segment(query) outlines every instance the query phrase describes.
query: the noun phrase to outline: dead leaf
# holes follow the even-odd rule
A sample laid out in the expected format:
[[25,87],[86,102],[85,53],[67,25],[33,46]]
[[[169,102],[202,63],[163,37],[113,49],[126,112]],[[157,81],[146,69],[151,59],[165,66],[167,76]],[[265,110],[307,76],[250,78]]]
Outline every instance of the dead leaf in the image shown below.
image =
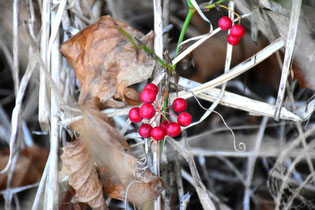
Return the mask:
[[[299,22],[293,58],[294,66],[292,69],[294,73],[292,76],[299,81],[301,87],[306,88],[311,88],[315,90],[315,73],[314,69],[315,61],[315,44],[314,39],[312,35],[314,32],[314,28],[310,27],[315,23],[311,21],[315,18],[314,12],[309,12],[309,9],[305,4],[302,8],[301,14]],[[282,10],[271,11],[267,9],[266,13],[272,20],[276,28],[278,33],[286,40],[289,29],[290,15],[290,9],[283,7],[278,3],[274,2],[274,4]]]
[[[15,188],[35,183],[41,179],[42,173],[45,167],[46,161],[48,157],[49,151],[41,147],[33,145],[35,146],[24,148],[20,153],[18,159],[13,176],[11,187]],[[9,156],[9,150],[2,150],[0,158],[0,168],[4,168],[8,160]],[[7,173],[5,174],[0,174],[0,189],[2,190],[6,188],[7,180]]]
[[131,88],[125,88],[124,91],[124,95],[125,101],[126,101],[128,105],[135,106],[137,106],[141,104],[142,103],[140,98],[140,94],[135,90]]
[[93,208],[107,209],[103,195],[102,185],[100,180],[99,180],[97,172],[94,166],[94,162],[87,150],[86,142],[78,140],[68,143],[63,149],[63,153],[61,156],[62,164],[62,170],[60,173],[60,177],[69,176],[68,179],[69,184],[74,188],[76,192],[73,198],[72,197],[72,202],[77,203],[86,203]]
[[[84,188],[91,188],[91,185],[81,185],[82,181],[82,177],[85,177],[87,172],[96,168],[99,173],[100,180],[97,176],[93,176],[94,183],[102,182],[104,192],[109,196],[116,199],[124,200],[127,188],[130,183],[136,180],[137,182],[131,185],[128,191],[128,201],[141,205],[147,201],[156,199],[164,188],[164,184],[162,180],[154,174],[148,169],[141,171],[137,166],[138,160],[131,152],[129,145],[120,133],[106,122],[106,118],[104,114],[99,111],[96,104],[90,103],[81,106],[83,117],[83,130],[81,125],[78,129],[74,126],[73,129],[76,131],[81,131],[79,140],[74,143],[69,144],[64,148],[64,152],[71,153],[61,157],[62,161],[67,167],[62,169],[62,175],[69,175],[69,183],[76,191],[80,185],[80,191],[92,193],[86,195],[80,193],[81,196],[89,197],[96,194]],[[70,183],[70,176],[73,181],[75,176],[80,175],[76,181]],[[144,174],[140,177],[135,176],[140,172]],[[87,161],[82,161],[83,158]]]
[[121,22],[115,21],[111,16],[103,16],[95,23],[89,26],[71,38],[61,46],[61,52],[66,58],[73,68],[81,86],[81,91],[79,99],[79,104],[83,104],[87,100],[92,97],[100,97],[102,104],[113,97],[117,93],[119,98],[123,98],[125,88],[133,84],[138,83],[150,77],[154,68],[156,62],[154,58],[149,55],[143,50],[136,50],[122,33],[118,30],[118,26],[122,28],[141,43],[143,43],[150,47],[152,46],[153,38],[153,33],[150,33],[145,36],[140,32]]
[[59,192],[61,198],[63,198],[59,206],[59,210],[86,210],[90,209],[88,205],[83,203],[72,203],[71,201],[74,195],[75,195],[75,191],[72,187],[68,187],[67,191],[63,192]]
[[[305,75],[302,69],[299,66],[301,65],[297,65],[295,61],[294,63],[294,59],[292,62],[291,69],[292,70],[291,73],[293,79],[297,79],[298,80],[300,85],[302,88],[306,88],[310,86],[311,85],[307,83],[309,83],[305,76]],[[313,65],[314,67],[314,64]]]

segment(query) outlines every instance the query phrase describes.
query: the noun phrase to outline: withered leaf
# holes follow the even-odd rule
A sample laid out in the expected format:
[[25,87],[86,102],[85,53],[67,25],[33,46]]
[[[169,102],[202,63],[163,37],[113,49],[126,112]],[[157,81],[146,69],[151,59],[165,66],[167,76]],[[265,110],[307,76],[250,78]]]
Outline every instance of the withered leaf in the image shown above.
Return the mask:
[[[48,150],[42,147],[37,146],[33,145],[35,146],[28,147],[22,150],[19,155],[15,168],[12,181],[11,183],[11,187],[19,187],[35,183],[41,179],[42,173],[44,170],[47,158],[48,158],[49,152]],[[4,168],[8,160],[9,156],[9,149],[4,149],[0,151],[0,168]],[[6,188],[7,180],[7,173],[3,174],[0,174],[0,189],[3,190]]]
[[140,99],[140,94],[135,90],[131,88],[125,88],[124,91],[124,95],[125,101],[126,101],[128,105],[135,106],[140,105],[142,103]]
[[153,32],[143,37],[143,34],[127,25],[121,22],[115,21],[111,16],[103,16],[95,23],[89,26],[71,38],[61,46],[61,52],[66,58],[73,68],[81,86],[81,91],[79,100],[79,104],[83,104],[87,100],[92,97],[100,97],[102,103],[112,98],[116,92],[120,98],[125,97],[123,93],[125,88],[133,84],[138,83],[150,77],[154,68],[156,62],[154,58],[149,55],[143,50],[139,50],[135,49],[125,36],[118,30],[118,26],[122,28],[141,43],[145,44],[149,47],[152,47],[153,37]]
[[69,187],[66,191],[62,192],[63,191],[59,192],[60,196],[63,199],[60,202],[59,206],[59,210],[88,210],[90,208],[87,204],[83,203],[75,203],[71,202],[73,197],[75,194],[75,190],[71,187]]
[[[315,61],[315,45],[314,38],[312,35],[314,32],[314,27],[311,27],[314,23],[309,20],[314,20],[315,16],[313,10],[307,11],[310,9],[305,4],[302,8],[301,14],[299,22],[293,58],[292,62],[293,64],[292,72],[292,77],[298,80],[302,88],[310,88],[315,90],[315,73],[314,69]],[[290,18],[290,9],[283,7],[279,4],[274,2],[273,6],[277,5],[277,8],[282,9],[276,12],[267,10],[266,13],[273,21],[279,34],[286,40],[288,35]],[[278,12],[282,10],[282,13]]]
[[67,143],[66,147],[63,148],[63,153],[61,156],[62,164],[62,170],[60,173],[60,177],[69,176],[68,179],[69,184],[75,189],[76,193],[72,200],[75,203],[79,202],[86,203],[94,209],[96,208],[101,209],[107,209],[103,195],[102,185],[100,180],[99,180],[97,172],[95,168],[93,159],[89,156],[88,149],[85,142],[78,139],[70,143]]
[[[79,185],[82,188],[90,188],[90,185],[80,185],[80,180],[78,180],[79,183],[74,182],[70,183],[70,177],[79,173],[84,178],[89,168],[78,172],[77,171],[88,164],[92,167],[96,166],[100,179],[102,183],[104,192],[109,196],[113,198],[123,200],[125,197],[127,188],[130,183],[135,182],[129,187],[127,200],[141,206],[146,201],[156,199],[164,188],[164,184],[162,180],[154,174],[148,169],[140,170],[137,166],[138,159],[133,155],[127,142],[120,133],[106,122],[106,118],[104,114],[98,110],[97,106],[92,107],[96,103],[88,103],[80,107],[83,114],[83,130],[81,125],[78,129],[74,125],[73,130],[80,131],[79,136],[80,143],[84,148],[76,147],[78,143],[75,143],[75,147],[71,147],[71,149],[69,144],[64,150],[69,151],[73,154],[78,155],[74,160],[71,156],[62,156],[62,161],[70,164],[74,162],[79,165],[69,167],[65,175],[69,175],[69,184],[75,189],[79,189],[75,186]],[[82,155],[86,160],[87,156],[90,161],[88,163],[81,161],[79,157]],[[142,176],[138,177],[137,174],[142,172]]]

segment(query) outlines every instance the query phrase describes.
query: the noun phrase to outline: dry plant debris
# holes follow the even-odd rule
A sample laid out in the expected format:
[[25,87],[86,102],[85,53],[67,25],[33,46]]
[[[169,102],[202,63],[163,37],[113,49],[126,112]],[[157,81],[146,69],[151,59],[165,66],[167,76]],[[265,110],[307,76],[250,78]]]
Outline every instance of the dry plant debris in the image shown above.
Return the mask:
[[[127,87],[133,84],[141,82],[150,77],[155,66],[155,59],[140,49],[136,49],[120,31],[118,27],[123,28],[142,45],[152,45],[153,33],[144,36],[138,31],[121,22],[117,22],[111,16],[103,16],[95,23],[81,31],[61,46],[61,51],[73,68],[81,86],[79,101],[81,111],[84,119],[69,126],[80,137],[74,142],[70,143],[63,149],[64,153],[61,158],[64,165],[61,174],[69,177],[69,183],[76,191],[74,201],[87,203],[93,208],[98,208],[105,205],[103,194],[103,190],[109,197],[124,200],[127,194],[127,200],[141,206],[147,201],[156,199],[164,188],[163,181],[148,169],[138,169],[136,164],[140,161],[131,152],[128,144],[121,134],[113,127],[107,123],[109,121],[99,108],[113,103],[105,103],[112,99],[133,104],[139,104],[139,94],[133,89]],[[99,172],[99,179],[95,168]],[[135,184],[129,185],[135,180]],[[141,176],[136,177],[139,172]],[[76,162],[76,166],[71,164]]]
[[[61,157],[63,163],[63,167],[61,172],[62,177],[69,176],[69,184],[76,190],[75,199],[74,201],[88,203],[91,207],[96,208],[104,205],[103,191],[109,196],[116,199],[124,200],[127,192],[127,187],[136,177],[137,182],[128,189],[128,201],[135,203],[141,206],[147,201],[156,199],[164,188],[163,181],[151,172],[147,167],[142,169],[138,167],[138,160],[132,153],[128,144],[121,134],[114,128],[107,123],[108,119],[103,113],[98,110],[99,104],[99,98],[94,98],[85,104],[80,106],[83,116],[83,120],[81,124],[77,124],[71,128],[74,131],[79,135],[78,139],[70,143],[63,149],[64,153]],[[99,177],[97,176],[96,168],[99,173]]]
[[[18,159],[15,166],[15,171],[12,178],[11,185],[13,188],[17,188],[38,182],[40,179],[45,167],[49,152],[48,150],[38,146],[34,146],[25,148],[21,151]],[[4,168],[8,160],[9,154],[8,150],[5,149],[0,151],[0,168]],[[0,175],[0,190],[4,190],[6,187],[9,173],[5,173]]]
[[140,32],[121,22],[115,21],[111,16],[105,16],[100,18],[97,22],[84,29],[70,39],[61,46],[61,51],[73,68],[79,81],[81,88],[80,92],[79,103],[82,104],[91,97],[100,97],[102,104],[113,98],[122,101],[124,100],[124,95],[127,94],[127,100],[138,101],[138,96],[134,94],[130,94],[130,90],[124,90],[129,86],[143,81],[150,77],[155,66],[156,61],[143,50],[135,49],[133,45],[128,40],[118,29],[119,26],[125,30],[138,41],[140,45],[144,44],[150,47],[153,41],[153,33],[150,33],[145,36]]
[[[116,209],[135,204],[137,208],[158,210],[165,209],[315,209],[314,170],[314,113],[315,107],[314,91],[315,31],[314,2],[310,0],[282,1],[271,0],[245,1],[218,0],[209,2],[168,0],[121,1],[82,0],[76,1],[14,0],[0,2],[0,24],[1,28],[0,55],[0,139],[10,146],[10,155],[1,144],[0,166],[8,170],[0,176],[1,192],[5,209],[63,209]],[[139,91],[150,81],[160,87],[157,101],[167,108],[177,96],[186,98],[193,122],[183,129],[179,137],[162,139],[158,142],[139,137],[138,126],[126,118],[132,106],[141,106]],[[228,16],[236,25],[239,20],[232,11],[240,14],[246,33],[237,46],[227,45],[226,40],[229,33],[222,33],[217,23],[222,16]],[[146,46],[162,59],[162,50],[168,50],[164,58],[164,71],[157,59],[141,47],[134,45]],[[19,193],[38,187],[35,198],[29,200]],[[175,69],[180,76],[173,77],[167,70],[174,68],[170,62],[177,65]],[[182,51],[177,52],[178,42],[186,41]],[[48,158],[48,150],[34,146],[34,142],[50,149]],[[147,120],[148,124],[158,125],[159,121]],[[38,121],[48,133],[39,131]],[[120,29],[126,31],[134,42],[123,34]],[[143,34],[154,27],[154,33]],[[37,81],[37,68],[42,78]],[[179,71],[184,60],[187,66]],[[163,96],[168,92],[168,100]]]

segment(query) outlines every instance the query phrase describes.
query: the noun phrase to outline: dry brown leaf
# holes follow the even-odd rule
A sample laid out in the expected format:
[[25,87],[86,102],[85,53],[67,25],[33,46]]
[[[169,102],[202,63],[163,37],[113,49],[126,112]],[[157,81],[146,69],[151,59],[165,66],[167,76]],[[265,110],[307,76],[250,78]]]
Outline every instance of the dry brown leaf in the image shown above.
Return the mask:
[[[67,168],[62,169],[63,174],[69,176],[69,184],[76,190],[78,189],[77,185],[81,186],[82,190],[85,191],[85,188],[90,188],[90,185],[81,185],[82,179],[87,171],[91,170],[90,167],[94,168],[94,162],[99,174],[99,176],[102,183],[104,192],[109,196],[113,198],[123,200],[125,197],[127,186],[136,179],[138,181],[130,186],[128,192],[128,201],[141,205],[146,201],[156,199],[164,188],[164,184],[162,180],[154,174],[148,169],[142,172],[144,176],[135,178],[140,171],[136,168],[138,159],[131,153],[130,148],[123,136],[106,122],[106,117],[103,113],[99,111],[96,105],[97,100],[93,100],[87,104],[81,106],[83,117],[83,131],[81,125],[77,129],[74,125],[73,130],[81,132],[79,138],[81,143],[76,143],[68,144],[64,151],[72,154],[60,157],[65,165],[66,162]],[[70,182],[70,176],[72,181],[73,177],[80,174],[81,178],[76,179],[78,183],[74,182]],[[81,170],[82,166],[87,168]],[[99,183],[99,180],[95,181],[95,183]],[[71,157],[76,154],[75,158]],[[89,160],[88,162],[81,159]],[[80,196],[84,196],[81,192]],[[98,177],[93,178],[98,179]]]
[[[13,176],[11,187],[19,187],[35,183],[41,179],[42,173],[45,167],[46,161],[48,157],[49,151],[41,147],[33,145],[35,146],[28,147],[24,149],[20,152]],[[9,156],[9,149],[4,149],[6,150],[1,150],[0,155],[0,168],[4,168],[8,160]],[[7,180],[7,173],[5,174],[0,174],[0,190],[4,190],[6,188]]]
[[128,105],[135,106],[137,106],[141,104],[142,103],[140,98],[140,94],[135,90],[131,88],[125,88],[124,91],[124,95],[125,101],[126,101]]
[[[302,88],[310,88],[315,90],[315,73],[314,69],[315,61],[315,45],[314,38],[312,35],[315,31],[313,26],[315,16],[312,8],[303,5],[298,26],[297,37],[296,37],[294,53],[292,61],[293,65],[292,71],[291,71],[293,78],[298,80]],[[279,7],[279,10],[274,11],[270,10],[266,10],[266,14],[272,19],[279,34],[286,40],[288,35],[290,18],[290,9],[283,7],[281,4],[275,3],[272,5]]]
[[142,43],[146,44],[148,47],[152,47],[153,37],[153,32],[143,37],[143,34],[127,25],[121,22],[115,21],[111,16],[103,16],[95,23],[89,26],[63,44],[61,48],[61,52],[67,59],[73,68],[81,86],[81,91],[79,100],[79,104],[83,104],[87,100],[92,97],[99,97],[103,103],[112,98],[117,93],[119,98],[123,98],[125,88],[133,84],[138,83],[150,77],[154,68],[156,62],[154,58],[149,55],[143,50],[136,50],[123,34],[118,30],[118,26],[122,28],[137,40]]
[[103,195],[102,185],[100,180],[99,180],[97,172],[94,166],[94,162],[87,150],[86,142],[78,140],[68,143],[63,149],[63,154],[61,155],[61,159],[63,163],[62,170],[60,173],[61,178],[65,176],[69,176],[68,179],[69,184],[74,188],[76,192],[74,197],[72,198],[72,202],[77,203],[81,202],[90,205],[93,209],[98,208],[103,209],[107,209]]
[[71,201],[74,195],[75,195],[75,191],[72,187],[68,187],[68,189],[64,192],[59,192],[60,196],[62,199],[62,200],[59,206],[59,210],[87,210],[91,208],[86,204],[84,203],[72,203]]
[[[95,162],[100,173],[100,177],[103,183],[105,193],[114,198],[120,199],[124,199],[127,186],[133,181],[135,180],[135,174],[138,172],[136,167],[138,159],[132,154],[129,146],[126,141],[120,133],[107,123],[104,120],[104,114],[98,110],[91,107],[82,106],[81,109],[83,113],[85,129],[83,134],[81,136],[82,139],[88,142],[90,150],[94,157]],[[157,198],[163,189],[164,185],[161,179],[152,173],[147,169],[144,174],[143,182],[131,185],[128,194],[128,200],[136,203],[140,205],[148,200],[153,200]]]

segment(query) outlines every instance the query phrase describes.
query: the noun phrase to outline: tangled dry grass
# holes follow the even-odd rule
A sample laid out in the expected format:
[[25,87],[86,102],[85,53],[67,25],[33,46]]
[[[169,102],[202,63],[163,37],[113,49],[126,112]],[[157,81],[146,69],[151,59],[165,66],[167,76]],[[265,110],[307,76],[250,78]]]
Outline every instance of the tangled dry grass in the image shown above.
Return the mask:
[[[112,0],[50,1],[15,0],[9,1],[1,0],[0,4],[1,48],[0,59],[1,74],[0,81],[0,129],[1,149],[0,164],[2,169],[0,181],[3,209],[39,209],[88,208],[82,204],[70,204],[74,189],[69,189],[67,178],[59,180],[61,148],[71,141],[69,127],[71,123],[82,119],[82,114],[78,106],[80,87],[77,76],[59,50],[63,43],[103,15],[110,15],[118,21],[122,21],[144,33],[154,29],[154,53],[161,58],[165,49],[180,74],[173,77],[158,65],[149,80],[158,85],[162,91],[165,86],[170,86],[169,103],[177,97],[187,98],[194,122],[176,139],[167,137],[163,145],[143,139],[137,134],[137,126],[126,119],[130,106],[107,108],[102,110],[111,121],[112,125],[128,142],[135,157],[146,159],[145,165],[164,180],[166,190],[154,201],[142,207],[146,209],[315,209],[314,162],[314,146],[315,129],[313,112],[315,108],[314,60],[314,1],[300,1],[284,2],[261,0],[251,4],[244,0],[224,2],[226,6],[242,15],[242,22],[246,27],[248,33],[240,45],[235,47],[226,44],[225,37],[215,23],[219,17],[226,14],[234,20],[234,14],[223,11],[201,9],[214,27],[209,33],[209,24],[202,16],[194,15],[185,37],[185,42],[178,55],[176,51],[178,36],[183,25],[188,8],[182,1],[159,0],[133,1]],[[105,202],[109,209],[132,208],[132,203],[114,200],[105,196]],[[148,80],[132,87],[139,92]],[[203,2],[191,0],[196,10]],[[31,149],[40,144],[41,149]]]

